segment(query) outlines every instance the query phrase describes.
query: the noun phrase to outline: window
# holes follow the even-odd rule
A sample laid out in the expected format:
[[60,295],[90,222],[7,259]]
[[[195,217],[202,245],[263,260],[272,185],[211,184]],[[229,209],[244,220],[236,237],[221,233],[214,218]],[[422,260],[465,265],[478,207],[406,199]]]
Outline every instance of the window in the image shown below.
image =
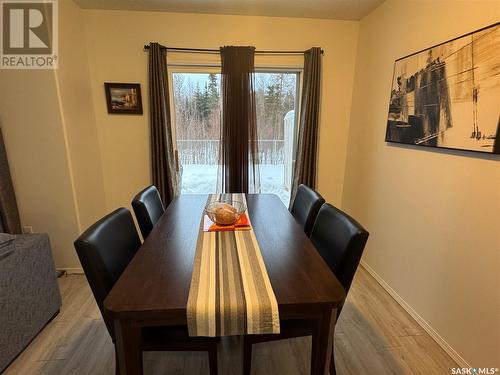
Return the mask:
[[[174,109],[175,135],[180,165],[181,194],[198,193],[211,193],[216,191],[221,112],[220,68],[177,68],[172,68],[171,77]],[[286,206],[289,202],[294,157],[296,125],[297,92],[299,85],[299,71],[258,71],[255,75],[256,106],[259,146],[261,193],[272,193],[278,195]]]

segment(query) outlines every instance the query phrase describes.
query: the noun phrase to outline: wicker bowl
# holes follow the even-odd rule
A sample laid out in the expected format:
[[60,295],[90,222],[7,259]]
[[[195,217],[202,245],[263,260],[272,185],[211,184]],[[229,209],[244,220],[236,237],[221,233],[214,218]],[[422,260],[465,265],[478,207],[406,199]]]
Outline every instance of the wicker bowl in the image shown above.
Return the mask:
[[205,208],[205,212],[210,219],[215,223],[219,225],[232,225],[236,223],[239,219],[242,214],[246,211],[246,206],[241,201],[230,199],[221,199],[207,204]]

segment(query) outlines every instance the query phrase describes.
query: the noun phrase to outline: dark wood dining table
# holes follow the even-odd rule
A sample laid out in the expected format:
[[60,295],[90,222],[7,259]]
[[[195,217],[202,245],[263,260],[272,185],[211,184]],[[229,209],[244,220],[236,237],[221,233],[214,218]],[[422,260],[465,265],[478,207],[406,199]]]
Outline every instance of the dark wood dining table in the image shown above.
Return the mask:
[[[114,321],[118,359],[122,375],[142,374],[141,329],[145,327],[187,324],[186,309],[200,222],[208,195],[181,195],[170,204],[108,295],[104,302],[105,311]],[[336,311],[342,304],[345,298],[344,290],[296,221],[276,195],[266,194],[247,194],[248,212],[262,255],[277,302],[281,321],[289,319],[306,319],[314,322],[312,374],[328,375],[328,366],[332,349]]]

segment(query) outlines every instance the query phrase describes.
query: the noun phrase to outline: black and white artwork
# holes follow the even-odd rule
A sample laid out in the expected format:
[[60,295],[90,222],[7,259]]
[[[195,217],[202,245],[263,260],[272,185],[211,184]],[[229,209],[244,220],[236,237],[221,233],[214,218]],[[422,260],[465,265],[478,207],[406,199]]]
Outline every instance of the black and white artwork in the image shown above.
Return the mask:
[[447,148],[500,154],[500,23],[491,26],[402,58],[395,61],[386,134],[386,141],[425,146]]

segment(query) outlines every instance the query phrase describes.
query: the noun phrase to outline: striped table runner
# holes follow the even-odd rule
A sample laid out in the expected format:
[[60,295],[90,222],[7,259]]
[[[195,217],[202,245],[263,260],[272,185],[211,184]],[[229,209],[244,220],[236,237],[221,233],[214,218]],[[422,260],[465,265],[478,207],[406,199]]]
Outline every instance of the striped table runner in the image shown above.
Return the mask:
[[[211,337],[250,334],[260,334],[279,333],[280,329],[278,307],[253,229],[245,231],[203,232],[203,217],[202,216],[199,232],[187,307],[187,316],[189,336],[207,336]],[[211,194],[208,199],[207,203],[217,200],[223,197],[241,201],[246,204],[245,194]]]

